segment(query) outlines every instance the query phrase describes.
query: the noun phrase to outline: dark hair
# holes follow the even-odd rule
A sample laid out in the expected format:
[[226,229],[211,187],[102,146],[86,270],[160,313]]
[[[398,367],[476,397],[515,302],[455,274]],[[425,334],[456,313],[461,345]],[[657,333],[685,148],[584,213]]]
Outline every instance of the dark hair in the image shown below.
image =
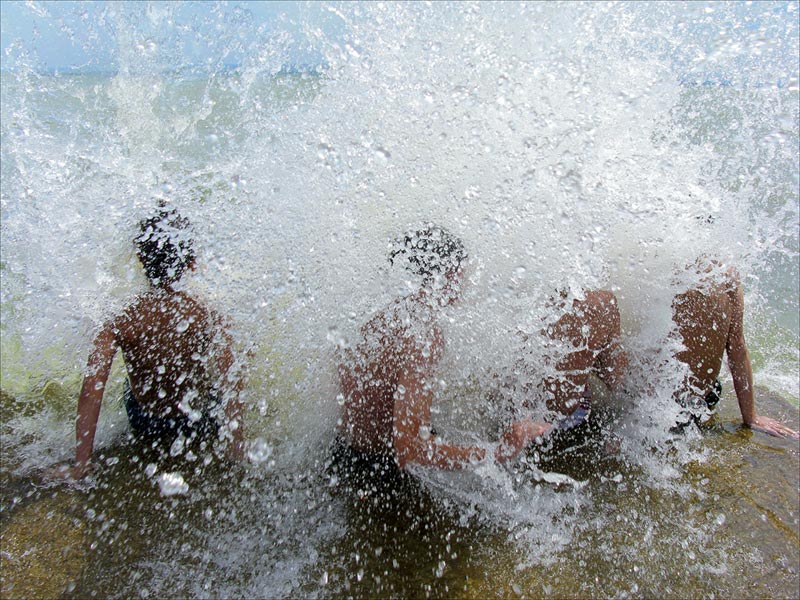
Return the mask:
[[402,254],[405,258],[405,268],[415,274],[422,276],[424,281],[428,281],[438,274],[445,274],[457,270],[462,262],[466,260],[468,255],[461,240],[444,228],[427,222],[421,229],[410,231],[394,241],[389,256],[390,263],[394,264],[394,259]]
[[192,240],[187,233],[190,225],[188,219],[182,217],[174,210],[161,209],[154,215],[139,222],[141,233],[134,239],[137,249],[137,254],[151,283],[157,287],[165,287],[179,280],[186,269],[192,266],[195,259]]

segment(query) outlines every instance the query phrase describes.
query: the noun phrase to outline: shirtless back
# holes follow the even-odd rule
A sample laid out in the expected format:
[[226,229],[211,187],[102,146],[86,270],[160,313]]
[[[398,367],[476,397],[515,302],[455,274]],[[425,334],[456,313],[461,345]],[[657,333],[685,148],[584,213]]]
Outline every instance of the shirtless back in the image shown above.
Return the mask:
[[720,373],[723,355],[727,353],[728,362],[743,422],[749,427],[777,436],[800,437],[798,433],[768,417],[758,415],[755,410],[752,367],[744,335],[743,321],[744,313],[743,289],[737,271],[731,267],[723,271],[720,264],[709,261],[698,261],[695,267],[701,278],[697,285],[676,296],[672,304],[673,318],[685,348],[676,354],[676,358],[688,366],[688,375],[684,389],[675,391],[677,400],[687,393],[702,398],[708,394]]
[[[401,380],[411,376],[424,380],[441,357],[444,343],[439,327],[431,323],[425,328],[419,307],[415,310],[414,300],[403,299],[372,318],[362,329],[362,342],[356,347],[346,352],[339,366],[341,390],[345,398],[341,432],[351,447],[362,452],[391,454],[393,450],[393,424],[395,399],[400,390]],[[430,404],[421,403],[418,416],[424,428],[430,426]]]
[[[460,241],[442,228],[429,224],[422,229],[407,234],[397,242],[399,247],[390,257],[405,253],[408,259],[406,268],[422,278],[422,285],[416,293],[397,301],[369,321],[361,330],[362,339],[357,346],[344,352],[339,367],[340,389],[344,402],[339,434],[347,446],[355,452],[390,456],[401,469],[413,463],[447,469],[460,469],[487,457],[486,448],[445,443],[431,432],[430,421],[434,390],[431,384],[435,368],[443,353],[444,339],[435,318],[440,308],[458,299],[463,275],[460,266],[467,256]],[[519,454],[524,447],[547,430],[548,425],[527,420],[512,423],[493,454],[498,461],[508,460]]]
[[168,416],[176,407],[183,399],[197,408],[213,393],[214,381],[220,376],[214,359],[215,349],[225,355],[229,352],[222,338],[221,320],[202,304],[184,292],[169,293],[162,290],[152,290],[138,298],[119,316],[110,323],[115,345],[121,349],[127,366],[133,394],[140,406],[151,415]]
[[125,401],[132,427],[145,426],[160,419],[166,421],[153,428],[158,435],[162,435],[165,423],[176,431],[186,423],[194,423],[204,413],[211,395],[220,395],[226,386],[233,396],[224,400],[226,423],[234,438],[230,453],[237,457],[241,452],[243,440],[238,397],[243,382],[231,372],[233,358],[230,340],[219,317],[190,295],[173,287],[185,270],[194,268],[192,242],[181,233],[189,223],[172,211],[162,210],[155,216],[140,223],[142,233],[136,238],[137,252],[150,282],[149,291],[135,299],[121,314],[105,323],[94,339],[78,403],[76,426],[76,463],[64,475],[75,478],[84,477],[90,468],[95,435],[104,391],[117,349],[122,350],[131,384],[131,402]]
[[[568,416],[574,411],[583,397],[591,374],[595,374],[608,386],[615,387],[621,382],[627,363],[627,356],[620,344],[620,317],[616,298],[611,291],[596,290],[585,292],[585,298],[573,300],[572,306],[553,324],[549,326],[541,333],[548,341],[556,361],[554,368],[560,374],[547,376],[542,382],[541,386],[548,409]],[[556,308],[564,310],[565,303],[564,299],[556,301]]]
[[720,372],[723,357],[734,323],[740,324],[743,316],[743,307],[738,297],[740,287],[735,273],[727,272],[720,282],[707,278],[698,286],[676,296],[672,304],[673,318],[685,348],[676,354],[676,358],[687,365],[689,369],[687,388],[703,398],[711,389]]

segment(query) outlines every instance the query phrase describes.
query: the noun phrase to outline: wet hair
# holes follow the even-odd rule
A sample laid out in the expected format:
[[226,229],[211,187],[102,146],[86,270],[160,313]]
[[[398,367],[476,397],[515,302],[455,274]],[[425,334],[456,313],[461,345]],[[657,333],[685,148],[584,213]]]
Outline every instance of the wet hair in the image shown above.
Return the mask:
[[139,226],[141,232],[135,239],[137,254],[151,283],[157,287],[165,287],[179,280],[186,269],[191,267],[196,257],[193,247],[193,241],[188,235],[190,224],[187,218],[182,217],[174,210],[161,209],[154,215],[140,221]]
[[406,269],[415,274],[422,276],[425,282],[430,281],[433,277],[455,271],[467,259],[468,254],[461,240],[442,227],[431,223],[427,223],[419,229],[410,231],[394,241],[389,256],[390,263],[394,264],[396,258],[403,256]]

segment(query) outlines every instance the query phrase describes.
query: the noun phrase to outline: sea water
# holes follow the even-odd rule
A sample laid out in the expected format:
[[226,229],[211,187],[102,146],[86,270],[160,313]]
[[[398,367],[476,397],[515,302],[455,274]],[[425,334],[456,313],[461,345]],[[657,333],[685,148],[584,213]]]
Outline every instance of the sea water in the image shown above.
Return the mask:
[[[692,281],[685,268],[703,255],[737,267],[745,285],[745,323],[761,411],[797,426],[800,317],[798,313],[798,4],[778,3],[755,9],[733,4],[373,4],[317,5],[269,30],[258,27],[246,10],[227,13],[216,6],[202,19],[183,20],[178,5],[111,4],[96,18],[82,17],[99,51],[114,48],[111,71],[42,72],[33,47],[13,46],[14,69],[2,72],[2,338],[4,541],[21,525],[37,531],[37,501],[85,535],[49,567],[66,575],[62,588],[74,594],[240,596],[726,595],[751,586],[755,594],[789,595],[798,583],[797,445],[740,430],[735,398],[727,391],[716,429],[676,439],[668,433],[673,385],[681,379],[670,317],[672,296]],[[521,351],[519,332],[535,332],[554,293],[611,288],[619,299],[634,395],[616,408],[620,454],[591,468],[565,464],[543,472],[527,458],[505,470],[489,464],[455,475],[416,470],[417,493],[392,501],[377,492],[349,498],[323,473],[338,416],[335,350],[353,343],[366,318],[419,283],[387,262],[389,242],[407,229],[431,220],[461,236],[469,253],[463,299],[440,318],[448,344],[436,381],[435,424],[451,440],[496,440],[496,407],[486,400],[498,377],[512,372]],[[127,425],[120,399],[124,365],[115,363],[98,428],[99,473],[83,492],[39,487],[38,472],[73,455],[75,403],[93,332],[146,285],[131,244],[138,221],[164,201],[192,220],[200,268],[185,284],[227,316],[246,374],[248,465],[230,472],[198,458],[167,467],[150,463],[125,444]],[[181,61],[186,36],[221,53],[201,66]],[[299,39],[316,53],[315,64],[289,69],[286,56]]]

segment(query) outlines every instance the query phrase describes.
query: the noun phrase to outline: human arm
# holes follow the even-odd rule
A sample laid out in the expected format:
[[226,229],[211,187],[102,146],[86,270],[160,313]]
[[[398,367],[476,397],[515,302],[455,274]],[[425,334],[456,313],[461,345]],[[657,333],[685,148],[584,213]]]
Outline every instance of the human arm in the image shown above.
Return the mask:
[[628,366],[628,358],[627,353],[620,343],[619,338],[614,338],[598,355],[594,366],[597,376],[609,387],[613,390],[619,389],[624,381],[624,377]]
[[494,452],[495,460],[502,463],[512,459],[519,455],[523,450],[538,438],[543,436],[554,426],[549,423],[535,421],[529,417],[521,420],[513,422],[510,427],[506,430],[501,438],[501,442]]
[[76,425],[76,456],[75,465],[67,472],[72,478],[77,479],[83,478],[89,472],[96,430],[104,391],[110,372],[112,363],[116,350],[113,325],[108,322],[96,336],[93,342],[93,348],[90,354],[78,402]]
[[613,389],[618,389],[623,381],[628,365],[628,356],[621,342],[621,320],[617,300],[611,292],[604,292],[599,303],[599,313],[595,320],[601,333],[602,347],[600,351],[596,356],[593,367],[598,377],[608,386]]
[[[487,458],[487,450],[478,446],[464,446],[441,443],[438,439],[425,433],[430,421],[430,410],[433,398],[432,391],[426,381],[424,370],[418,367],[423,364],[421,360],[412,359],[406,369],[401,373],[394,399],[393,418],[393,443],[399,465],[403,468],[410,464],[433,466],[448,470],[461,469]],[[546,432],[550,428],[549,424],[535,422],[529,418],[513,423],[502,437],[501,442],[494,451],[494,459],[499,462],[505,462],[515,457],[528,445]]]
[[433,436],[424,434],[429,424],[432,399],[432,391],[425,381],[424,375],[417,369],[412,367],[404,371],[399,379],[393,407],[393,444],[399,466],[403,468],[411,464],[416,464],[450,470],[463,468],[473,463],[483,461],[486,457],[486,449],[476,446],[459,446],[441,443]]
[[752,368],[743,330],[743,320],[744,304],[742,287],[738,283],[731,293],[733,311],[729,333],[726,345],[727,359],[743,421],[748,427],[774,436],[800,439],[800,434],[771,418],[759,415],[755,412]]
[[225,425],[232,437],[232,443],[229,447],[228,454],[230,458],[237,460],[242,458],[244,450],[244,440],[243,409],[241,401],[241,396],[244,386],[244,381],[235,359],[232,347],[232,339],[226,331],[222,333],[223,342],[218,353],[218,367],[221,374],[221,388],[225,402],[224,407]]

